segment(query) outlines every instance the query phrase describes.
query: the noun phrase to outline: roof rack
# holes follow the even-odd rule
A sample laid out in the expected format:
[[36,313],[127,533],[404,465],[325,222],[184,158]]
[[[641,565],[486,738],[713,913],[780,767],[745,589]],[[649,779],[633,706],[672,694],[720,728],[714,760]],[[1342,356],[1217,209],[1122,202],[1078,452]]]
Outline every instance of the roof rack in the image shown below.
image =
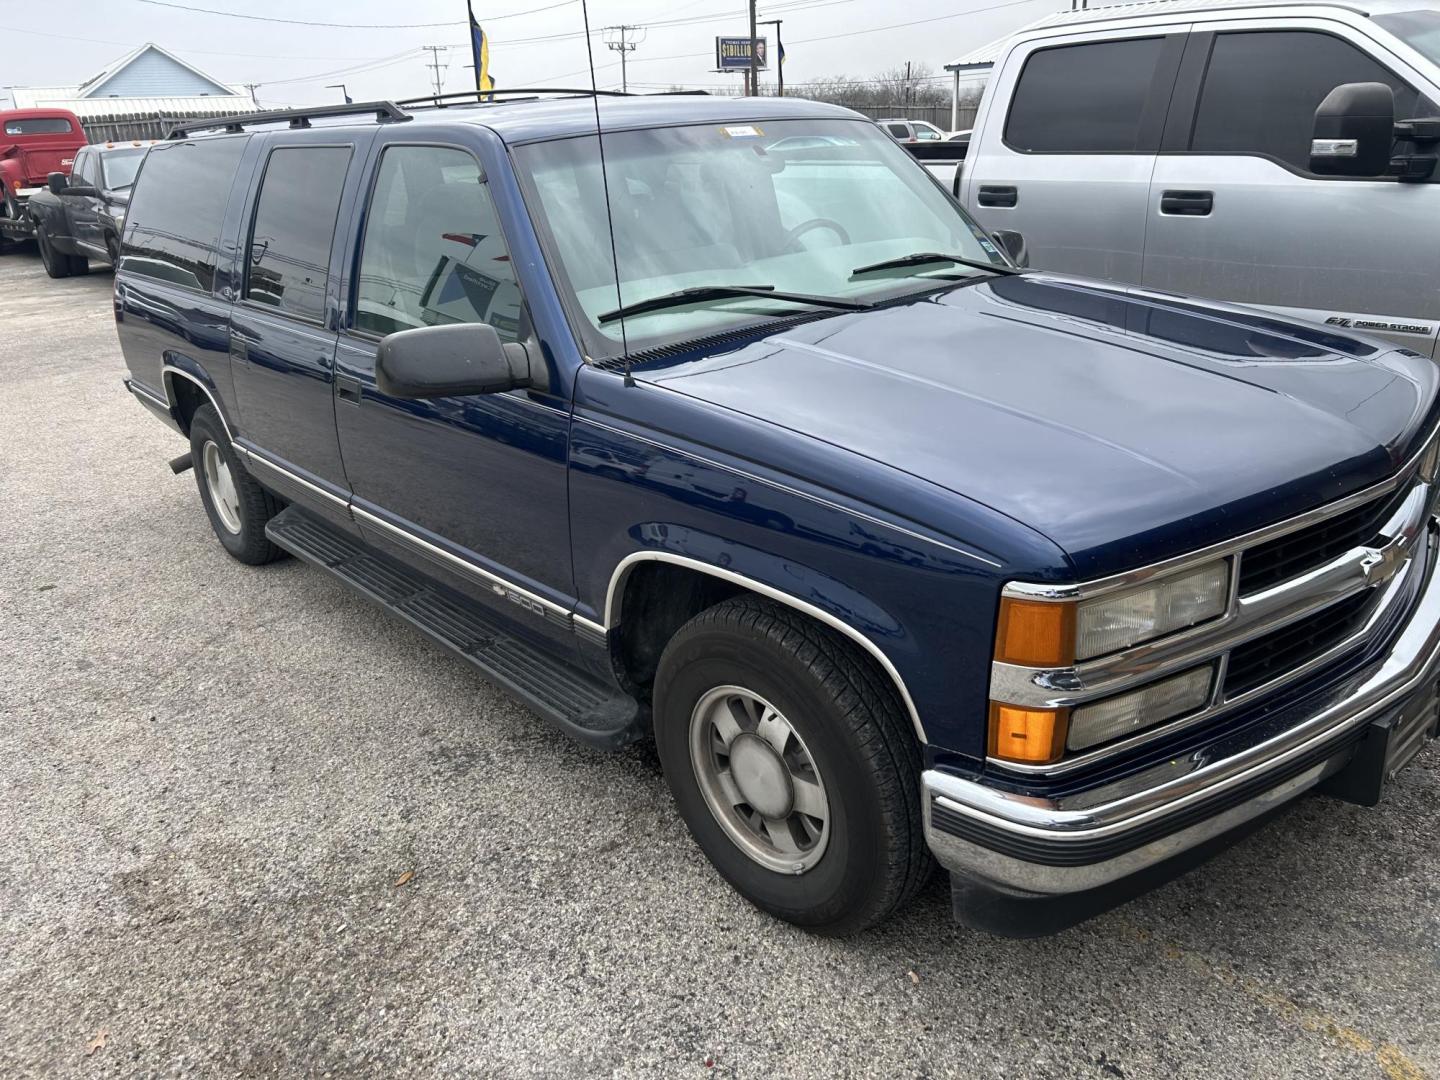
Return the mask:
[[473,90],[403,99],[395,103],[401,106],[431,105],[442,108],[448,103],[484,101],[497,96],[524,95],[533,96],[548,94],[559,95],[616,97],[635,96],[623,91],[595,90],[588,88],[568,88],[545,87],[541,88],[510,88],[485,91]]
[[166,139],[183,139],[191,132],[220,129],[228,133],[237,133],[252,125],[288,120],[290,128],[308,128],[312,119],[373,113],[380,123],[405,121],[412,118],[394,103],[387,101],[373,101],[362,103],[325,105],[238,114],[229,116],[190,121],[172,126]]

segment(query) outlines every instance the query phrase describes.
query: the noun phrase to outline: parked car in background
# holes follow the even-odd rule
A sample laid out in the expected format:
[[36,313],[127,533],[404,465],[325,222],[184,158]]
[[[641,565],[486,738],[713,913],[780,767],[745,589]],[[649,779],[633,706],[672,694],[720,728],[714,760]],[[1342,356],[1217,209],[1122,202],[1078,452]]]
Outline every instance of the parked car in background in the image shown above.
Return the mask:
[[1435,356],[1440,306],[1440,9],[1407,0],[1285,4],[1152,0],[1146,3],[1061,12],[1019,32],[1000,52],[977,118],[961,189],[962,202],[984,226],[1023,231],[1036,266],[1255,305],[1337,327],[1374,333]]
[[58,171],[50,173],[46,186],[30,199],[29,212],[45,270],[53,279],[86,272],[90,259],[99,259],[114,264],[118,261],[123,224],[133,182],[150,142],[140,141],[89,145],[77,152],[70,177]]
[[31,196],[43,188],[50,173],[59,172],[68,176],[76,153],[87,141],[78,117],[66,110],[47,108],[0,111],[0,203],[3,207],[4,222],[0,222],[0,234],[12,239],[22,239],[31,235],[24,208]]
[[888,133],[899,142],[912,143],[919,141],[938,141],[947,138],[947,133],[927,121],[898,118],[889,118],[875,121]]
[[[1175,875],[1315,786],[1367,804],[1436,731],[1440,630],[1435,494],[1440,441],[1440,367],[1413,351],[1240,308],[1043,272],[1024,273],[892,139],[853,111],[795,98],[604,97],[556,93],[480,104],[334,106],[213,121],[223,134],[177,138],[148,151],[130,205],[113,300],[130,393],[189,442],[200,502],[223,549],[249,565],[292,552],[445,645],[569,735],[603,748],[653,736],[678,812],[720,875],[762,910],[823,933],[849,933],[888,918],[942,865],[961,919],[1006,934],[1053,931]],[[506,813],[527,845],[592,818],[580,788],[572,821],[539,823],[521,792]],[[639,859],[655,828],[638,804],[623,840]],[[216,662],[246,664],[245,637],[230,635]],[[210,634],[212,614],[197,604],[195,634]],[[1275,904],[1304,882],[1271,881]]]

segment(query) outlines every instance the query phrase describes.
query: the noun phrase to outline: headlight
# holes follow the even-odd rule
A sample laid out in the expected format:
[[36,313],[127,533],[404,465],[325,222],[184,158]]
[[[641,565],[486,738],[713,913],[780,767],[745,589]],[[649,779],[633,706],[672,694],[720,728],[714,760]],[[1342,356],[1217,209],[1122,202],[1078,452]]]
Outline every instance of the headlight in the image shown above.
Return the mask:
[[1208,665],[1112,698],[1074,708],[1070,716],[1066,746],[1073,751],[1084,750],[1195,711],[1206,705],[1210,695],[1212,667]]
[[1106,654],[1166,635],[1218,616],[1224,612],[1228,601],[1229,563],[1224,559],[1161,579],[1138,588],[1080,603],[1076,613],[1076,660],[1082,660]]
[[1228,604],[1230,561],[1223,559],[1165,576],[1136,587],[1079,602],[1035,600],[1006,596],[1001,600],[995,654],[996,661],[1034,667],[1062,667],[1149,641],[1223,614]]

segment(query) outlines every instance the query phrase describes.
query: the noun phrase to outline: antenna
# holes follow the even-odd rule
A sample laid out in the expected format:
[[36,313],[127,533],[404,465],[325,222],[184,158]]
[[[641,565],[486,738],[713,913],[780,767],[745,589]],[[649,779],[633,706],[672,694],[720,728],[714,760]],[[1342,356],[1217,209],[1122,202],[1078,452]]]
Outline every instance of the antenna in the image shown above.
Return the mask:
[[[602,187],[604,196],[617,299],[617,308],[623,308],[624,302],[621,287],[612,211],[608,187],[608,178],[604,155],[598,89],[596,78],[590,27],[588,16],[588,0],[581,0],[587,55],[596,125],[597,145],[601,169]],[[627,387],[635,385],[631,373],[631,365],[624,319],[622,315],[618,320],[624,365],[624,380]]]
[[638,45],[644,41],[646,36],[646,28],[634,25],[619,25],[603,28],[602,32],[606,34],[605,45],[611,50],[619,53],[622,72],[622,92],[628,91],[626,67],[626,54],[636,49]]

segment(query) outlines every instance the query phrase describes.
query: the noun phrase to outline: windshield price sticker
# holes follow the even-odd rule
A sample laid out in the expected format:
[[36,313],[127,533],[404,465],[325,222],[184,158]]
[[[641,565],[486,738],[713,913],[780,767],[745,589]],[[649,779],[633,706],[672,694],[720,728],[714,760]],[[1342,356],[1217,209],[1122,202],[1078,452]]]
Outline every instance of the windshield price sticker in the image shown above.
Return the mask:
[[721,130],[727,136],[733,138],[741,138],[758,137],[763,136],[763,131],[758,127],[751,125],[743,125],[739,126],[730,126],[722,127]]

